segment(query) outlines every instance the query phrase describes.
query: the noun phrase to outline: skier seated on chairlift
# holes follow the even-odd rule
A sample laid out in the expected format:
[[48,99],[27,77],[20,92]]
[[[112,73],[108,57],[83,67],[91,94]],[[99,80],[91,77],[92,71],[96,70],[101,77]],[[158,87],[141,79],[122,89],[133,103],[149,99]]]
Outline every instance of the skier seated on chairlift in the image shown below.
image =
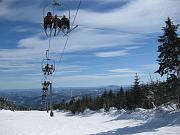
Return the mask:
[[61,18],[60,20],[56,14],[53,20],[53,28],[55,29],[54,36],[56,36],[56,32],[58,31],[56,31],[58,27],[60,30],[61,28]]
[[42,82],[43,87],[42,90],[44,90],[46,92],[48,90],[49,82],[48,81],[46,82],[45,80],[43,84]]
[[55,69],[52,64],[49,68],[49,71],[51,75],[52,75],[52,74],[55,70]]
[[61,28],[61,19],[59,19],[57,15],[55,15],[53,21],[53,27],[54,29],[59,28]]
[[49,64],[47,64],[43,69],[44,75],[49,75],[50,71],[49,70]]
[[44,28],[46,32],[46,30],[49,25],[50,30],[52,28],[53,18],[53,17],[50,11],[49,13],[48,11],[47,16],[44,17]]
[[70,22],[68,18],[67,19],[65,15],[63,15],[63,17],[61,19],[61,28],[64,33],[64,29],[65,29],[69,30],[70,28]]
[[51,67],[48,63],[43,69],[44,75],[51,75],[49,74],[53,75],[52,74],[55,70],[55,69],[52,64]]

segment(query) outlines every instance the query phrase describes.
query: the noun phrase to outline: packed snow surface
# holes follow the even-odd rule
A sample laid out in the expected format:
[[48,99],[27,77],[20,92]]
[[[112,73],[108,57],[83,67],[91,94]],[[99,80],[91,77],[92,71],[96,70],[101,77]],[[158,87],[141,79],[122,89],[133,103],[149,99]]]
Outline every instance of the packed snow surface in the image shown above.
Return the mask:
[[84,113],[76,115],[71,115],[71,113],[66,112],[54,111],[55,116],[50,118],[48,113],[41,111],[16,111],[0,110],[0,135],[135,135],[133,134],[142,135],[180,135],[180,111],[173,111],[156,109],[152,110],[136,109],[135,111],[131,112],[123,110],[118,111],[115,109],[111,109],[109,113],[105,113],[102,109],[100,112],[93,112],[87,109]]

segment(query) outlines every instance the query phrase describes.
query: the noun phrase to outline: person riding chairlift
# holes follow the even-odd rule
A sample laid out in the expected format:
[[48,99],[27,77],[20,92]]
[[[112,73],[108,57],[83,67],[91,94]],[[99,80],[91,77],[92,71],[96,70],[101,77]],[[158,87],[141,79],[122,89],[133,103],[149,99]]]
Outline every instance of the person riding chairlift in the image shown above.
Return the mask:
[[53,20],[53,28],[55,29],[54,36],[56,36],[57,28],[61,29],[61,18],[60,20],[56,14]]
[[60,29],[61,27],[61,19],[59,19],[57,15],[55,15],[53,21],[53,27],[54,29],[59,27]]
[[46,30],[49,25],[50,30],[52,28],[53,18],[53,17],[50,11],[49,13],[48,11],[47,16],[44,17],[44,28],[46,32]]
[[50,83],[47,81],[48,82],[44,81],[44,83],[42,83],[43,88],[41,89],[45,92],[49,91],[48,90],[48,87]]
[[44,75],[53,75],[51,74],[55,71],[55,67],[52,65],[47,64],[43,67],[42,71],[44,72]]
[[65,28],[66,29],[69,30],[70,28],[70,22],[68,18],[67,19],[65,15],[63,15],[63,17],[61,19],[61,27],[63,32]]

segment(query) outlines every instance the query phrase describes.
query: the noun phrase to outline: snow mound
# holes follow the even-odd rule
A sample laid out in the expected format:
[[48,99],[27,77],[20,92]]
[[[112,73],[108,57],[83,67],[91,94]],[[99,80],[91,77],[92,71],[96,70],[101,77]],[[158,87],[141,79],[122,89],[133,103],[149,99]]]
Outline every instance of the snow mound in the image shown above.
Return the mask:
[[132,135],[136,134],[141,135],[170,135],[168,134],[175,135],[180,135],[180,110],[171,111],[162,107],[161,109],[159,108],[147,110],[145,109],[139,108],[133,111],[122,110],[118,110],[115,108],[110,108],[110,112],[106,112],[103,110],[98,111],[100,112],[95,112],[88,109],[83,113],[77,115],[73,115],[68,112],[60,111],[55,111],[55,116],[50,118],[48,113],[41,111],[15,111],[15,112],[4,110],[0,110],[0,135],[126,135],[130,134]]

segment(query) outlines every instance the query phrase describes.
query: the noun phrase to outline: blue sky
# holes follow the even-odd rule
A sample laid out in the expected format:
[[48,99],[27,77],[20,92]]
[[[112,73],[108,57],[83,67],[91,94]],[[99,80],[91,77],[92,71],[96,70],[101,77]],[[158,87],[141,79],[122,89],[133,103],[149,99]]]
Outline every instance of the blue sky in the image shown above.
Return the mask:
[[[75,22],[79,27],[71,33],[62,61],[60,63],[60,57],[66,38],[61,34],[57,37],[52,38],[51,42],[50,57],[56,61],[56,71],[53,77],[53,83],[54,87],[77,87],[113,85],[130,85],[133,81],[135,73],[138,73],[142,82],[148,82],[151,74],[153,79],[159,78],[161,77],[153,72],[158,68],[156,60],[158,55],[156,51],[158,46],[157,38],[162,34],[161,28],[166,24],[164,22],[168,16],[172,19],[175,24],[180,23],[180,1],[178,0],[82,0],[82,4]],[[41,63],[45,56],[45,51],[48,46],[48,40],[43,32],[40,25],[42,22],[42,8],[51,1],[49,0],[0,0],[0,41],[1,39],[0,48],[0,89],[37,88],[41,88],[41,81],[43,77],[41,70]],[[71,8],[71,19],[75,16],[76,9],[78,5],[78,0],[62,0],[63,6],[55,11],[57,15],[67,14],[67,7]]]

